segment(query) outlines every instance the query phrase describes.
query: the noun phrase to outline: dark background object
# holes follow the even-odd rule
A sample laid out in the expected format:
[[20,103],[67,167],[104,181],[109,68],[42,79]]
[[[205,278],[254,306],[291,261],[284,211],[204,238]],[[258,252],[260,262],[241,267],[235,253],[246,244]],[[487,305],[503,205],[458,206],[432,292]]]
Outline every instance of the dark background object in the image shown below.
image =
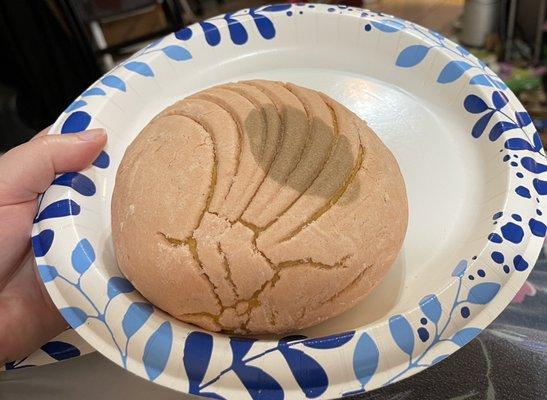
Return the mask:
[[[59,114],[88,86],[114,65],[112,61],[101,69],[105,57],[115,55],[129,46],[144,45],[145,41],[154,39],[181,28],[183,24],[183,10],[178,0],[0,0],[0,45],[3,50],[3,61],[0,65],[0,152],[26,141],[36,132],[53,123]],[[105,21],[118,19],[155,6],[161,7],[166,23],[165,27],[147,32],[135,38],[124,39],[111,46],[100,44],[94,32],[102,35],[100,24]]]
[[64,14],[62,1],[0,0],[0,43],[3,53],[0,65],[0,84],[3,88],[0,92],[0,146],[2,151],[27,140],[35,132],[51,124],[61,111],[90,83],[100,76],[100,70],[88,47],[82,45],[81,38],[75,31],[77,27],[69,14]]
[[[180,0],[64,0],[66,7],[75,17],[76,22],[86,37],[86,43],[90,43],[93,52],[97,57],[102,56],[103,72],[111,69],[114,65],[112,56],[119,55],[123,50],[135,45],[143,46],[145,42],[161,37],[182,28],[184,24],[183,11]],[[155,8],[160,5],[166,24],[162,27],[153,29],[132,38],[124,38],[114,45],[109,45],[105,39],[101,25],[108,22],[117,20]]]

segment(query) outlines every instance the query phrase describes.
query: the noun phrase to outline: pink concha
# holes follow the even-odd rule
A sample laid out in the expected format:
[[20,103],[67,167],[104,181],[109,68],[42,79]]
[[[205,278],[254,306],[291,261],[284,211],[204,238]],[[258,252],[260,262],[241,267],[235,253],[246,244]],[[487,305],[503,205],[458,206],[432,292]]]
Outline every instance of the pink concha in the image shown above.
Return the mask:
[[400,250],[407,227],[408,209],[404,182],[395,158],[367,125],[350,111],[324,94],[288,83],[254,80],[217,86],[195,94],[172,105],[156,116],[127,149],[118,171],[112,202],[112,230],[118,264],[123,273],[148,300],[180,320],[211,330],[241,333],[286,333],[314,325],[349,309],[374,288],[387,272]]

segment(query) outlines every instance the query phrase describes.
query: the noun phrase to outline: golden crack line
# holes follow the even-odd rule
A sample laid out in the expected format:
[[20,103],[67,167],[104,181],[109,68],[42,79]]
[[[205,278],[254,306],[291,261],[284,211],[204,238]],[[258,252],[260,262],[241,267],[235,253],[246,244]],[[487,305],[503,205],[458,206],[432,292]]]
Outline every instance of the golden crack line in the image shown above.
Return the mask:
[[318,307],[333,301],[337,298],[344,292],[350,288],[358,283],[372,265],[368,265],[347,285],[342,289],[336,293],[326,300],[322,302],[319,303]]
[[250,319],[250,315],[253,310],[261,305],[260,301],[258,298],[269,285],[273,289],[280,278],[280,273],[283,268],[304,264],[312,267],[328,269],[337,268],[346,268],[347,266],[343,264],[352,256],[349,254],[333,265],[329,265],[314,261],[312,259],[292,260],[281,263],[277,265],[275,264],[257,247],[256,242],[257,237],[260,230],[259,228],[245,221],[239,220],[238,222],[252,230],[254,233],[252,242],[255,250],[266,260],[274,271],[274,276],[262,284],[262,286],[253,293],[250,298],[238,301],[234,306],[235,309],[240,304],[245,302],[248,303],[248,307],[246,311],[238,315],[242,316],[246,315],[247,319],[240,328],[246,331]]
[[[279,271],[276,271],[273,277],[262,284],[263,285],[252,294],[249,298],[237,301],[231,308],[236,309],[239,304],[244,303],[248,303],[248,309],[243,313],[237,315],[242,316],[247,315],[248,317],[245,323],[238,328],[247,331],[246,327],[249,321],[251,311],[258,307],[260,304],[258,297],[271,282],[272,288],[279,279]],[[222,315],[226,308],[222,303],[215,289],[217,289],[203,269],[197,250],[197,244],[194,237],[189,237],[184,244],[188,244],[191,253],[203,272],[205,277],[211,285],[214,294],[219,302],[221,310],[215,321],[220,326],[223,331],[230,332],[235,332],[232,330],[226,329],[222,323],[218,320]],[[254,230],[253,241],[253,245],[257,252],[261,254],[274,270],[276,269],[271,260],[256,247],[256,240],[257,234]],[[254,229],[248,225],[240,221],[232,222],[228,221],[232,227],[236,222],[239,222],[250,229]],[[220,243],[217,243],[224,258],[224,262],[228,263],[225,255],[220,246]],[[231,284],[236,287],[231,277],[231,270],[228,268],[230,274],[228,278]],[[206,313],[195,313],[191,315],[213,315]],[[217,216],[219,215],[215,213],[211,213]]]
[[264,283],[261,288],[260,288],[253,294],[249,300],[247,300],[249,306],[248,307],[245,313],[240,315],[246,315],[247,317],[246,321],[243,324],[241,328],[245,331],[249,331],[247,327],[250,320],[251,315],[252,311],[262,304],[258,298],[266,288],[267,288],[269,284],[271,288],[275,287],[276,283],[280,280],[279,272],[281,271],[276,271],[273,277],[269,280]]
[[[326,300],[321,302],[316,306],[311,308],[313,310],[318,308],[337,299],[340,295],[350,288],[358,283],[362,278],[371,265],[364,268],[350,283],[330,297]],[[298,319],[302,319],[310,309],[308,306],[305,306],[302,311]]]
[[225,309],[223,304],[217,292],[218,288],[215,286],[206,272],[200,259],[197,249],[197,244],[196,239],[192,236],[187,239],[187,244],[190,251],[195,261],[198,265],[203,274],[202,275],[206,280],[209,284],[221,310],[220,309],[219,315],[221,315]]
[[232,180],[224,198],[224,201],[230,192],[233,185],[236,177],[239,171],[242,148],[243,133],[240,124],[238,120],[228,108],[221,104],[216,102],[217,99],[212,95],[205,93],[199,93],[193,96],[194,98],[214,104],[218,106],[228,113],[232,118],[236,124],[238,132],[237,154],[236,161],[236,168],[232,177]]
[[326,205],[322,207],[318,210],[303,224],[299,228],[294,229],[278,242],[282,243],[287,241],[293,238],[313,222],[320,218],[324,214],[334,206],[344,194],[354,179],[362,164],[364,156],[364,152],[363,147],[359,144],[359,150],[356,164],[354,166],[350,174],[344,183],[337,191],[332,197],[330,201]]
[[256,243],[257,237],[260,231],[259,228],[249,223],[245,222],[240,219],[239,222],[253,231],[253,235],[252,242],[254,248],[268,263],[274,272],[274,275],[268,280],[263,283],[262,286],[253,293],[250,298],[239,301],[234,307],[235,309],[240,304],[244,302],[248,303],[247,310],[243,313],[239,315],[243,316],[246,315],[247,317],[246,321],[240,327],[244,332],[248,332],[247,326],[250,320],[250,315],[253,310],[261,305],[260,301],[257,299],[260,295],[266,288],[270,284],[272,288],[273,288],[279,279],[279,272],[280,272],[270,259],[258,248]]
[[207,199],[206,198],[206,203],[197,225],[192,234],[193,235],[196,229],[200,226],[206,212],[208,211],[213,197],[217,182],[217,168],[216,153],[213,145],[213,166],[211,174],[211,181],[210,188]]
[[[264,110],[256,100],[251,97],[248,96],[243,90],[239,89],[236,87],[225,85],[227,86],[222,86],[222,88],[238,95],[244,98],[250,102],[251,103],[252,103],[255,108],[260,111],[260,113],[265,126],[267,126],[266,119],[265,111]],[[265,134],[261,146],[262,152],[261,156],[262,155],[265,148],[266,142],[266,136]]]
[[[278,111],[278,114],[282,123],[283,131],[283,138],[285,138],[286,126],[285,119],[281,117],[281,111],[271,96],[269,96],[269,90],[258,85],[250,81],[248,84],[255,87],[262,92],[271,99],[273,103]],[[309,133],[308,129],[308,135],[306,139],[306,142],[301,151],[298,159],[295,165],[292,170],[288,172],[286,176],[282,185],[285,185],[289,177],[295,169],[297,165],[299,165],[303,157],[304,150],[308,143]],[[280,188],[268,198],[267,204],[276,196],[281,188]],[[276,156],[272,162],[273,164],[279,152],[276,150]],[[276,82],[276,86],[287,89],[282,85],[278,85]],[[265,226],[268,226],[273,222],[271,221]],[[300,101],[298,97],[296,98]]]
[[[273,284],[279,280],[279,271],[276,270],[276,267],[270,259],[257,247],[256,240],[259,233],[261,231],[259,227],[241,219],[239,220],[233,223],[229,221],[232,226],[238,222],[253,231],[252,243],[254,250],[258,252],[268,263],[274,272],[274,275],[268,280],[263,283],[260,288],[255,291],[249,298],[239,300],[232,306],[237,310],[237,306],[243,303],[247,303],[248,305],[246,310],[242,313],[236,313],[240,316],[247,316],[246,321],[238,328],[247,333],[247,326],[249,322],[251,311],[260,306],[260,302],[257,297],[265,290],[268,284]],[[224,260],[226,260],[224,253]]]
[[[187,244],[194,259],[199,266],[204,276],[209,283],[212,289],[212,291],[218,302],[221,309],[220,314],[224,311],[224,306],[219,296],[217,291],[218,289],[211,280],[204,267],[199,256],[197,248],[197,242],[194,236],[195,228],[190,237],[186,240],[186,244]],[[213,150],[214,160],[212,175],[212,182],[208,197],[203,211],[198,222],[196,229],[200,226],[204,216],[208,209],[210,204],[216,183],[216,156]]]
[[329,160],[330,160],[334,153],[340,136],[339,131],[338,124],[338,120],[335,113],[333,109],[329,104],[325,102],[325,104],[329,109],[333,122],[333,126],[334,138],[332,142],[330,151],[328,157],[326,157],[318,173],[305,191],[304,191],[292,202],[273,220],[268,223],[263,229],[264,230],[268,229],[272,225],[288,211],[313,185],[320,176]]
[[[278,265],[271,264],[273,269],[275,270],[274,276],[263,284],[249,299],[244,301],[249,303],[248,309],[240,315],[247,315],[247,319],[243,325],[242,329],[246,330],[250,319],[250,315],[253,310],[261,305],[260,301],[258,298],[270,284],[272,290],[281,278],[280,274],[285,267],[294,266],[304,263],[310,266],[320,268],[326,268],[330,269],[335,268],[346,268],[344,263],[351,255],[347,255],[335,264],[332,266],[308,260],[293,260],[282,263]],[[272,263],[268,258],[264,256],[269,263]]]
[[[284,88],[295,96],[302,106],[304,110],[308,124],[306,139],[299,156],[298,159],[292,169],[288,172],[282,185],[277,190],[270,198],[270,202],[277,197],[280,192],[286,185],[290,178],[294,172],[300,165],[307,154],[306,149],[307,151],[311,142],[311,135],[312,131],[311,126],[312,126],[312,122],[308,108],[304,103],[301,98],[288,88],[286,84],[277,86]],[[274,221],[280,217],[276,216],[273,220]],[[266,226],[270,225],[272,222],[271,220]],[[286,211],[282,211],[281,214],[284,212]]]
[[187,239],[183,240],[178,238],[172,237],[162,232],[158,231],[157,234],[159,235],[172,246],[174,247],[178,247],[182,245],[187,243]]
[[[303,108],[305,113],[308,124],[307,134],[306,139],[304,145],[302,149],[301,155],[293,168],[289,173],[287,177],[286,181],[289,181],[291,177],[295,170],[297,170],[308,151],[309,153],[309,147],[311,142],[312,134],[312,127],[313,123],[310,114],[309,108],[304,102],[301,97],[292,91],[287,85],[286,83],[281,86],[283,87],[295,96],[295,98],[299,101]],[[280,188],[278,192],[282,189]]]
[[311,258],[295,260],[291,260],[282,262],[277,265],[277,269],[281,269],[289,267],[296,266],[303,264],[313,267],[323,269],[344,268],[348,268],[344,264],[350,257],[350,255],[346,255],[341,259],[333,265],[326,264],[319,262],[315,261]]
[[[308,127],[306,140],[299,157],[294,167],[288,173],[282,186],[269,197],[267,204],[275,198],[286,184],[295,170],[296,170],[301,163],[305,155],[311,140],[311,136],[312,128],[311,130],[312,121],[310,118],[309,110],[299,96],[292,91],[285,84],[277,86],[283,87],[294,95],[302,105],[306,114],[308,122]],[[260,228],[260,231],[264,231],[275,222],[287,211],[287,209],[291,207],[302,194],[300,194],[295,201],[291,202],[280,214],[276,216],[262,228]],[[252,86],[256,88],[266,95],[272,102],[278,111],[278,114],[282,122],[282,126],[285,127],[284,119],[282,118],[279,110],[272,99],[265,90],[258,86],[250,84]],[[270,166],[272,165],[277,157],[279,147],[277,147],[275,155]],[[306,190],[310,187],[320,173],[321,169],[312,181]],[[259,186],[260,187],[268,174],[266,174]]]
[[[203,273],[201,276],[207,281],[213,293],[216,298],[218,303],[221,310],[217,318],[222,314],[225,309],[216,291],[217,289],[215,285],[214,285],[205,271],[201,262],[198,255],[197,248],[197,244],[195,239],[193,236],[183,240],[177,238],[171,237],[167,235],[162,232],[157,232],[160,236],[172,246],[174,247],[178,247],[182,245],[187,245],[193,258],[198,265],[200,269]],[[200,313],[188,313],[183,315],[205,315],[213,317],[215,315],[203,312],[202,312]],[[215,321],[222,327],[222,323],[221,325],[216,319]]]
[[187,313],[177,314],[177,316],[178,318],[183,317],[208,317],[214,320],[217,324],[221,325],[218,321],[218,320],[220,316],[205,312],[198,312],[194,313]]
[[189,313],[177,314],[180,316],[205,316],[213,318],[213,319],[218,317],[217,315],[205,312],[198,312],[194,313]]
[[[231,110],[221,104],[214,101],[215,99],[214,95],[206,93],[198,93],[195,97],[203,100],[211,102],[217,105],[226,111],[232,118],[236,122],[240,139],[240,143],[243,139],[243,131],[239,119],[235,117]],[[240,144],[237,162],[237,167],[231,183],[224,200],[228,197],[233,186],[235,179],[238,175],[240,162],[241,152],[241,146]],[[264,177],[257,187],[255,192],[243,210],[240,216],[243,214],[250,203],[254,198],[259,187],[260,187],[266,176],[266,173]],[[238,93],[242,97],[244,98],[252,104],[258,109],[254,102]],[[219,87],[225,90],[229,90],[227,87],[221,86]]]
[[[227,223],[229,223],[231,227],[235,225],[237,223],[239,223],[244,226],[253,231],[254,235],[253,240],[253,244],[256,245],[256,241],[258,234],[264,230],[256,225],[252,223],[241,218],[237,219],[239,220],[233,221],[233,222],[226,219]],[[224,218],[219,215],[219,214],[215,212],[209,211],[209,213],[218,217],[219,218]]]
[[207,317],[211,319],[220,329],[221,331],[225,331],[226,329],[222,323],[219,320],[222,313],[220,315],[216,315],[204,312],[198,312],[196,313],[188,313],[178,314],[177,317],[179,319],[184,320],[189,317]]
[[263,229],[241,218],[236,222],[242,223],[241,224],[244,226],[253,231],[254,235],[253,239],[253,243],[256,247],[256,240],[259,233],[263,231]]
[[241,316],[242,316],[246,314],[246,310],[245,310],[242,312],[237,312],[237,309],[236,311],[236,315]]
[[217,250],[221,255],[223,259],[223,266],[226,273],[226,279],[227,279],[229,283],[235,298],[237,299],[239,297],[236,290],[236,286],[233,280],[231,273],[231,269],[229,265],[228,261],[224,252],[222,249],[220,242],[217,242]]
[[276,326],[278,313],[276,310],[272,310],[272,312],[270,318],[270,322],[274,327]]
[[[223,332],[229,333],[233,333],[237,332],[237,327],[236,329],[232,329],[226,328],[224,324],[220,321],[221,316],[222,318],[222,313],[218,315],[211,314],[206,312],[197,312],[195,313],[185,313],[179,314],[175,317],[179,319],[183,319],[186,317],[207,317],[212,319],[218,326],[221,330]],[[242,314],[238,316],[245,315],[243,314]]]
[[[249,101],[254,105],[256,109],[260,110],[264,124],[266,128],[264,137],[262,145],[262,151],[261,158],[263,155],[266,147],[268,130],[268,125],[266,122],[266,114],[263,108],[259,106],[255,100],[249,97],[242,91],[235,90],[237,88],[223,87],[245,98]],[[248,207],[252,202],[267,176],[276,157],[278,151],[279,145],[279,137],[278,139],[278,143],[276,147],[276,151],[265,172],[263,177],[257,186],[253,194],[245,206],[242,215],[244,214]],[[275,107],[275,105],[270,97],[267,96]],[[258,168],[261,168],[259,164]]]
[[257,86],[252,84],[251,82],[245,81],[245,84],[254,87],[263,93],[272,103],[277,111],[279,117],[280,123],[280,133],[278,136],[277,141],[276,150],[273,157],[271,162],[263,178],[257,187],[257,189],[249,202],[246,207],[242,215],[244,214],[248,207],[255,198],[259,190],[268,176],[271,169],[278,157],[280,148],[281,148],[286,135],[285,128],[286,126],[284,118],[282,118],[280,111],[275,102],[273,98],[265,91],[261,88]]

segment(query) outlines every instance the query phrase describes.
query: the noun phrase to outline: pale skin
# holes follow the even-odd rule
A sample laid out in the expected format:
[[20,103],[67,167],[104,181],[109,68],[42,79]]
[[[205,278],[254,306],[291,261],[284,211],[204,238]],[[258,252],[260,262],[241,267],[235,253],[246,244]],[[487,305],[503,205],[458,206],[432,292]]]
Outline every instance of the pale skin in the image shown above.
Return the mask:
[[33,221],[37,211],[37,196],[46,190],[58,173],[83,170],[98,156],[107,139],[104,130],[92,130],[76,134],[64,135],[46,135],[46,129],[30,141],[11,150],[0,157],[0,363],[27,356],[46,342],[64,330],[67,326],[48,294],[37,272],[30,250],[30,240]]

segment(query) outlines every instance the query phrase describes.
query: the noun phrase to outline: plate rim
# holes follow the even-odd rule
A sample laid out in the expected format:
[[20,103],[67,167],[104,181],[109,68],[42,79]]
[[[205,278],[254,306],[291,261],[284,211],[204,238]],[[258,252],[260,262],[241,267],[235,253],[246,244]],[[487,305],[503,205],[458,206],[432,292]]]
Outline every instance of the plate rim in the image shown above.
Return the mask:
[[[510,301],[512,297],[508,295],[502,296],[498,295],[494,300],[488,303],[464,325],[468,326],[472,324],[481,331],[497,317]],[[117,359],[110,356],[113,346],[105,341],[90,328],[86,328],[84,323],[83,328],[76,328],[77,333],[101,353],[121,366]],[[531,235],[525,244],[520,245],[522,249],[521,254],[529,254],[528,261],[536,260],[543,243],[543,238]],[[515,293],[532,270],[530,267],[527,271],[523,271],[518,274],[512,274],[499,289]],[[59,304],[61,301],[56,301],[57,308],[70,306],[69,302],[64,298],[62,290],[55,284],[46,284],[47,291],[53,294],[52,298],[65,300],[65,304]],[[371,325],[365,329],[361,328],[355,330],[355,336],[386,326],[388,322],[388,315],[385,320]],[[48,221],[44,220],[35,223],[33,227],[33,235],[37,235],[42,231],[49,228]],[[506,197],[503,211],[506,212],[509,202],[509,190],[513,187],[511,183],[515,179],[513,174],[508,174]],[[166,385],[176,390],[186,392],[180,385],[181,379],[188,383],[188,378],[179,375],[170,377],[174,381],[178,381],[178,385]],[[288,395],[297,397],[303,395],[294,385],[289,388],[283,388]],[[62,114],[57,120],[48,134],[58,131],[65,118]],[[343,388],[349,386],[350,382],[330,382],[328,387]],[[312,12],[319,13],[327,13],[327,6],[317,5]],[[131,372],[149,380],[144,371],[126,368]],[[420,370],[408,370],[409,374],[392,381],[395,382],[413,375]],[[487,242],[479,254],[488,252],[491,247],[491,242]],[[223,335],[219,336],[215,335],[215,339],[228,343],[228,337]],[[42,257],[36,256],[38,264],[45,262],[47,264],[47,255]],[[531,153],[531,157],[537,162],[543,161],[537,153]],[[443,290],[453,286],[457,281],[452,278]],[[117,71],[120,76],[131,78],[127,71]],[[508,105],[518,104],[523,109],[519,101],[512,98]],[[390,371],[394,369],[400,369],[401,365],[396,365],[384,371]],[[414,306],[402,313],[406,315],[418,306]],[[72,215],[65,221],[70,221],[74,226],[74,216]],[[97,87],[97,86],[103,76],[89,88]],[[70,198],[70,188],[66,188],[66,197]],[[474,260],[469,263],[469,269],[477,262]],[[193,331],[201,331],[197,328],[188,330],[187,334]],[[536,204],[529,209],[533,213],[536,208]],[[133,60],[139,55],[137,53],[128,60]],[[360,12],[367,12],[367,10],[354,8]],[[273,344],[277,341],[265,341],[265,343]],[[334,389],[338,393],[343,393],[343,390]],[[481,89],[482,94],[491,94]],[[383,13],[382,17],[391,18]],[[324,338],[315,338],[320,342]],[[330,13],[333,17],[339,14]],[[196,23],[190,27],[197,27]],[[172,37],[172,33],[166,37]],[[451,354],[458,349],[448,353]],[[101,107],[105,106],[106,102]]]

